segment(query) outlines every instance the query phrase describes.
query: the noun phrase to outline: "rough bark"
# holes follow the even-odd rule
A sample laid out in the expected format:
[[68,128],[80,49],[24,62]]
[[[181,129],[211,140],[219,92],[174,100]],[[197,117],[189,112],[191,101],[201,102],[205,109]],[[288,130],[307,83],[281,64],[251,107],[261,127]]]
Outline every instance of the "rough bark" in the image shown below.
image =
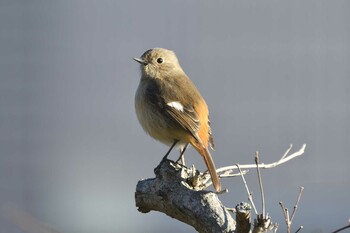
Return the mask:
[[235,228],[235,222],[231,215],[219,199],[216,193],[198,188],[193,188],[189,183],[193,184],[193,171],[189,168],[180,165],[168,160],[163,160],[155,170],[156,177],[151,179],[140,180],[137,185],[135,195],[136,205],[141,213],[146,213],[153,210],[165,213],[169,216],[192,226],[199,232],[204,233],[227,232],[234,232]]

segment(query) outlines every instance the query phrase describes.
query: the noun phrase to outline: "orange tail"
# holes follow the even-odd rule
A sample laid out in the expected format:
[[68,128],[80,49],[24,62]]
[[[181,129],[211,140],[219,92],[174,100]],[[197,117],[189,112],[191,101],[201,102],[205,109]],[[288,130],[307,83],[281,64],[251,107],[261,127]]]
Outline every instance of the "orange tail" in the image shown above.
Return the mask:
[[217,174],[215,165],[211,155],[207,148],[206,148],[202,146],[197,147],[197,145],[194,145],[195,149],[200,153],[203,158],[206,165],[210,174],[213,185],[216,191],[219,192],[221,191],[221,183]]

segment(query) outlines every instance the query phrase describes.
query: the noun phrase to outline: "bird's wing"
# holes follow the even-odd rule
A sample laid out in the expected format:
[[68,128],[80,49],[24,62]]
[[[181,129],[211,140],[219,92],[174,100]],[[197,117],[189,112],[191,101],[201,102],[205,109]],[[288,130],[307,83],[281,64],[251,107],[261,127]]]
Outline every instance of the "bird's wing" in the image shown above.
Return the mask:
[[150,104],[154,105],[164,117],[168,119],[169,121],[181,126],[185,130],[189,131],[200,143],[201,141],[197,133],[199,131],[200,125],[199,117],[194,108],[192,103],[188,104],[184,104],[179,100],[173,100],[178,99],[176,94],[168,95],[173,90],[167,89],[167,95],[162,94],[161,86],[156,79],[151,81],[149,81],[148,86],[145,93]]
[[199,137],[198,137],[197,133],[200,127],[200,123],[198,115],[194,109],[192,105],[187,105],[185,106],[181,104],[182,103],[175,101],[171,101],[173,102],[168,102],[166,105],[166,112],[181,126],[185,129],[189,131],[196,139],[200,141]]

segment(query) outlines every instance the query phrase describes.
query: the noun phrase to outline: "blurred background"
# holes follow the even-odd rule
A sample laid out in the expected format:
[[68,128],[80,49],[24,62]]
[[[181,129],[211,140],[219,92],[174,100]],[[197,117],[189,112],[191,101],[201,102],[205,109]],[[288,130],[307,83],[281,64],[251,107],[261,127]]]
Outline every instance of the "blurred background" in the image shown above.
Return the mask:
[[[253,163],[254,154],[257,149],[264,163],[277,161],[292,142],[294,151],[307,144],[304,155],[274,169],[262,171],[268,212],[274,221],[280,223],[279,232],[285,232],[284,218],[278,202],[282,200],[291,211],[301,185],[305,188],[292,229],[304,226],[304,232],[329,232],[347,224],[350,214],[350,184],[349,180],[350,96],[350,1],[344,1],[150,1],[103,1],[92,0],[32,1],[0,0],[0,232],[9,233],[48,232],[101,233],[124,232],[195,232],[193,228],[157,212],[142,214],[135,208],[134,195],[137,180],[154,176],[153,171],[168,148],[146,135],[137,121],[134,110],[134,96],[139,80],[139,65],[132,60],[149,48],[164,47],[175,51],[184,70],[197,86],[209,105],[214,136],[217,150],[212,153],[217,166]],[[219,198],[230,208],[242,201],[248,201],[241,178],[225,179],[222,185],[230,190]],[[261,211],[256,172],[252,169],[246,177],[255,197],[255,202]],[[192,147],[186,154],[187,165],[194,164],[203,171],[206,166]],[[174,152],[169,158],[177,159],[178,153]]]

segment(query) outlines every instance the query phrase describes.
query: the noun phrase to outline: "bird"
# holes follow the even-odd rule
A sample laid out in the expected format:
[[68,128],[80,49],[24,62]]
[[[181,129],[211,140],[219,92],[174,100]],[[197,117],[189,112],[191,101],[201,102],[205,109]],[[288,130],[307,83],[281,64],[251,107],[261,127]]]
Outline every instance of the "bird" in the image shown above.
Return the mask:
[[162,48],[155,48],[147,50],[140,58],[132,58],[140,64],[141,72],[141,78],[135,96],[135,109],[138,120],[145,132],[155,139],[171,147],[162,159],[166,159],[169,154],[174,147],[180,148],[180,156],[181,158],[188,145],[190,143],[203,158],[210,175],[214,187],[217,192],[221,192],[221,183],[216,170],[215,164],[209,151],[209,147],[214,150],[214,142],[210,124],[208,107],[204,99],[194,84],[180,66],[177,56],[173,51]]

